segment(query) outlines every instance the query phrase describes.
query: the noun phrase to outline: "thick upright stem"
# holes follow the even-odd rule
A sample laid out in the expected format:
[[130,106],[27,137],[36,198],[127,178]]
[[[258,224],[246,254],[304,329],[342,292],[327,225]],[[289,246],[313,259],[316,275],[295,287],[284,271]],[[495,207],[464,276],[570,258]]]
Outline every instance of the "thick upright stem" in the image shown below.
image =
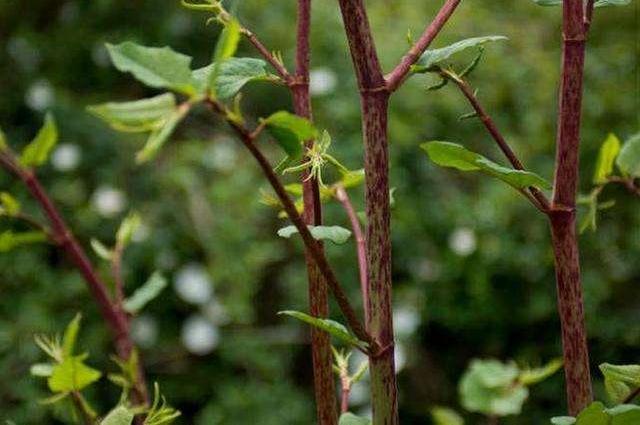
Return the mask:
[[389,172],[387,132],[387,115],[389,94],[377,55],[363,0],[339,0],[340,6],[360,90],[365,154],[366,198],[367,228],[366,232],[368,271],[370,289],[369,308],[371,315],[367,329],[382,349],[370,358],[371,387],[372,393],[373,425],[398,425],[397,390],[394,359],[394,342],[392,316],[392,293],[391,268]]
[[[337,405],[333,375],[330,335],[311,326],[311,342],[315,397],[318,425],[337,425]],[[311,0],[298,0],[297,29],[296,74],[296,84],[291,86],[295,114],[312,120],[312,111],[309,88],[310,39]],[[307,271],[310,314],[316,317],[328,317],[329,311],[328,288],[323,276],[315,262],[310,251],[305,249]],[[306,225],[322,225],[322,210],[317,179],[309,178],[308,170],[302,176],[304,208],[303,219]],[[315,141],[306,141],[306,145],[309,149]],[[323,246],[319,244],[322,251]]]
[[576,195],[578,180],[578,162],[586,34],[585,15],[591,12],[585,9],[583,0],[565,0],[563,4],[563,52],[559,107],[556,162],[553,199],[550,216],[556,267],[558,306],[561,324],[568,408],[570,414],[575,415],[592,401],[592,394],[580,272],[578,244],[575,226],[576,216]]

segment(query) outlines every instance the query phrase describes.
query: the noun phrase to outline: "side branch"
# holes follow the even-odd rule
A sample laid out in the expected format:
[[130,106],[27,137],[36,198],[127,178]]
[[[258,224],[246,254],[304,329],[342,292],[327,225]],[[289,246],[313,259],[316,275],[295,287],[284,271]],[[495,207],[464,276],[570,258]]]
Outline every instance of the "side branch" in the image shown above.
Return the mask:
[[[441,72],[442,77],[453,81],[468,101],[483,124],[500,149],[515,169],[522,170],[526,169],[506,140],[491,117],[485,110],[479,101],[473,90],[463,78],[443,69]],[[534,205],[539,208],[542,212],[547,213],[550,206],[549,201],[543,192],[534,187],[529,188],[535,202]]]
[[240,140],[258,163],[265,176],[274,190],[288,216],[300,234],[307,249],[321,272],[333,294],[348,324],[355,336],[369,345],[369,351],[375,354],[379,349],[378,344],[367,332],[357,315],[318,243],[313,237],[279,179],[273,170],[271,165],[267,159],[255,145],[250,131],[241,124],[234,120],[228,118],[228,112],[225,106],[212,99],[207,99],[207,103],[216,113],[221,115],[237,134]]
[[395,92],[401,85],[410,72],[412,66],[417,62],[420,57],[427,49],[435,38],[440,32],[448,21],[462,0],[447,0],[434,19],[427,27],[418,40],[400,62],[393,71],[386,76],[386,81],[389,92]]
[[286,68],[279,59],[275,57],[263,43],[259,40],[255,34],[248,29],[242,26],[241,32],[263,57],[266,61],[270,63],[287,85],[292,84],[292,77]]
[[[100,278],[85,251],[80,245],[38,179],[34,172],[21,166],[10,150],[6,149],[0,153],[0,165],[24,183],[33,198],[37,201],[50,223],[52,240],[66,253],[83,277],[105,320],[113,333],[115,340],[115,346],[118,356],[124,360],[129,358],[135,347],[129,332],[129,319],[121,305],[112,301],[108,293],[106,285]],[[138,380],[134,389],[134,398],[136,402],[147,404],[148,398],[143,371],[138,369]]]

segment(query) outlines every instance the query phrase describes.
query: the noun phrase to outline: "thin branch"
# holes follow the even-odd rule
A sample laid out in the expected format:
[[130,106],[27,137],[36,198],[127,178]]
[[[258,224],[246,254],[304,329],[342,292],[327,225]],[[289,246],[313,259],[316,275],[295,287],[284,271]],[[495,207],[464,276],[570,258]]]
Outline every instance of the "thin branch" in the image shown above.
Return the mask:
[[213,111],[222,116],[236,133],[243,144],[249,151],[257,162],[281,202],[286,213],[300,234],[307,249],[324,277],[336,300],[348,324],[355,336],[369,345],[369,350],[374,353],[378,351],[379,347],[377,343],[367,332],[350,303],[344,291],[318,243],[313,237],[279,179],[273,170],[271,164],[255,145],[249,130],[236,121],[228,118],[228,112],[225,106],[213,99],[207,99],[206,101]]
[[120,242],[117,242],[115,247],[113,253],[111,260],[111,265],[112,271],[115,287],[115,291],[116,301],[118,305],[123,305],[125,299],[124,288],[124,282],[122,270],[122,264],[124,248]]
[[360,282],[362,296],[365,316],[365,322],[369,323],[370,318],[369,303],[369,294],[370,290],[368,280],[368,276],[366,252],[366,241],[357,215],[350,199],[344,187],[338,185],[336,188],[336,197],[343,207],[349,218],[356,242],[356,246],[359,270]]
[[393,92],[397,90],[411,71],[411,67],[417,62],[421,55],[425,52],[437,35],[438,35],[452,15],[462,0],[447,0],[434,19],[426,28],[418,40],[391,73],[386,76],[387,85],[389,92]]
[[263,57],[266,61],[270,63],[284,81],[287,84],[291,84],[292,78],[290,74],[286,68],[279,59],[275,57],[273,53],[261,42],[253,32],[246,28],[242,26],[241,32],[249,41]]
[[640,386],[633,391],[623,400],[622,404],[628,404],[632,402],[636,397],[640,395]]
[[[77,241],[51,199],[32,170],[22,167],[8,148],[0,151],[0,166],[21,180],[32,196],[39,204],[51,226],[51,230],[54,240],[67,255],[83,277],[104,318],[115,337],[115,345],[118,356],[125,360],[131,355],[134,345],[129,332],[129,320],[121,305],[114,303],[108,294],[107,287],[98,275],[92,263],[84,250]],[[143,373],[141,368],[138,372],[140,382],[135,389],[134,396],[137,402],[147,404],[148,398]]]
[[624,186],[630,193],[636,196],[640,197],[640,187],[635,184],[635,179],[631,178],[614,177],[608,177],[608,182],[620,184]]
[[[472,88],[469,85],[467,81],[450,71],[442,70],[440,74],[442,77],[454,82],[466,98],[489,133],[495,141],[500,149],[515,169],[522,170],[526,169],[515,153],[511,148],[493,120],[480,103]],[[534,198],[534,205],[541,211],[546,213],[549,209],[549,201],[543,192],[533,186],[529,189]]]

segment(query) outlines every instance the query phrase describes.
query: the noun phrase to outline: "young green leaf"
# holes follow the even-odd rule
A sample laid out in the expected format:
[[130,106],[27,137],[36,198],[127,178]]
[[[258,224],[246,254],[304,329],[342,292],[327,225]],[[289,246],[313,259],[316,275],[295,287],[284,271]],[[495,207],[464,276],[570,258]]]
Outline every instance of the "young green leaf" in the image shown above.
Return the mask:
[[150,98],[136,101],[116,103],[112,102],[88,107],[89,112],[108,123],[113,129],[124,132],[147,132],[159,128],[176,109],[176,103],[175,96],[171,93],[166,93]]
[[0,215],[5,215],[10,217],[15,216],[20,213],[21,207],[20,203],[10,194],[7,192],[0,192]]
[[531,385],[536,384],[543,381],[554,374],[563,367],[563,360],[559,358],[553,360],[546,365],[542,367],[530,369],[526,369],[522,370],[520,374],[518,379],[521,384],[527,386]]
[[64,333],[62,343],[62,353],[64,358],[72,357],[74,352],[78,334],[80,329],[80,325],[82,316],[79,312],[74,318],[67,326]]
[[156,381],[154,384],[154,400],[150,409],[148,410],[144,425],[167,425],[173,423],[175,419],[179,417],[181,413],[175,409],[167,405],[165,398],[160,393],[159,386]]
[[136,155],[136,161],[140,164],[148,161],[154,158],[161,148],[168,140],[171,136],[180,122],[184,119],[190,110],[190,106],[188,104],[184,104],[174,111],[167,119],[162,126],[151,133],[144,147]]
[[624,174],[634,177],[640,177],[640,133],[632,137],[624,143],[617,158],[616,164]]
[[101,372],[90,367],[83,363],[86,356],[76,356],[63,359],[62,363],[55,365],[51,375],[48,379],[48,385],[51,391],[56,392],[64,392],[79,391],[100,379]]
[[282,311],[277,314],[293,317],[297,319],[322,330],[350,345],[357,347],[361,349],[365,348],[367,344],[350,333],[344,325],[329,319],[323,319],[311,316],[301,312],[295,311]]
[[[350,237],[352,233],[348,230],[339,226],[307,226],[315,240],[329,240],[334,243],[340,245],[346,243]],[[279,237],[289,238],[293,235],[298,233],[297,228],[292,225],[280,229],[277,233]]]
[[620,151],[620,142],[616,135],[610,133],[607,138],[603,143],[600,149],[593,179],[594,184],[602,184],[607,182],[607,178],[612,174],[614,163]]
[[135,314],[142,310],[145,306],[159,295],[167,286],[167,280],[159,272],[155,272],[149,279],[128,298],[124,301],[124,309],[131,314]]
[[591,404],[577,416],[576,421],[576,425],[606,425],[610,424],[609,417],[605,410],[605,406],[600,402],[595,402]]
[[100,423],[100,425],[131,425],[133,421],[134,417],[133,412],[127,408],[123,406],[118,406],[109,413]]
[[339,425],[371,425],[371,420],[361,417],[355,415],[349,412],[346,412],[341,415],[339,419]]
[[[594,7],[618,6],[624,6],[630,4],[632,0],[596,0]],[[562,0],[531,0],[535,3],[541,6],[558,6],[562,4]]]
[[456,54],[470,48],[478,47],[486,43],[503,40],[507,40],[508,38],[504,36],[493,36],[487,36],[471,38],[460,41],[443,48],[427,50],[422,55],[414,67],[414,72],[425,72],[440,64],[455,54]]
[[58,141],[58,131],[53,116],[47,113],[43,127],[39,131],[35,138],[24,149],[20,157],[20,163],[26,167],[36,167],[44,164],[47,160],[51,151]]
[[551,424],[554,425],[574,425],[576,422],[576,418],[567,416],[562,416],[560,417],[555,417],[551,419]]
[[266,63],[260,59],[248,58],[231,58],[217,65],[218,73],[215,82],[215,91],[217,98],[222,99],[230,98],[234,96],[247,84],[254,81],[264,81],[270,78],[269,74],[265,71]]
[[433,421],[434,425],[464,425],[464,420],[458,413],[451,409],[442,407],[436,407],[431,409],[431,414]]
[[137,79],[148,86],[156,88],[168,88],[189,95],[195,94],[194,82],[192,78],[190,66],[192,59],[188,56],[178,53],[168,47],[159,48],[142,46],[132,42],[125,42],[118,45],[107,44],[107,48],[114,66],[122,72],[129,72]]
[[103,243],[96,239],[91,239],[90,243],[92,248],[98,257],[102,259],[107,261],[111,261],[113,257],[114,252],[103,244]]
[[42,232],[22,232],[16,233],[10,230],[0,233],[0,252],[7,252],[17,247],[24,245],[44,242],[47,240],[47,236]]
[[132,212],[123,220],[116,234],[116,238],[117,244],[123,247],[127,246],[130,242],[135,232],[141,227],[142,221],[140,215],[135,212]]
[[446,142],[434,141],[422,144],[421,148],[426,151],[431,160],[438,165],[445,167],[455,168],[462,171],[479,171],[499,179],[505,182],[516,189],[520,190],[530,187],[535,187],[548,190],[551,186],[549,182],[536,174],[530,172],[508,168],[497,164],[478,154],[467,149],[462,145]]
[[264,120],[267,129],[277,142],[290,158],[299,158],[303,151],[302,147],[304,141],[312,140],[318,137],[319,133],[310,121],[306,119],[285,111],[279,111]]
[[7,148],[7,145],[6,136],[2,129],[0,127],[0,151],[1,151]]
[[599,366],[600,370],[604,377],[605,381],[605,388],[610,399],[616,403],[620,403],[625,400],[628,395],[640,387],[640,365],[616,365],[605,363]]
[[225,25],[216,44],[213,59],[214,63],[220,63],[225,60],[234,56],[237,50],[241,35],[241,26],[237,19],[231,17]]

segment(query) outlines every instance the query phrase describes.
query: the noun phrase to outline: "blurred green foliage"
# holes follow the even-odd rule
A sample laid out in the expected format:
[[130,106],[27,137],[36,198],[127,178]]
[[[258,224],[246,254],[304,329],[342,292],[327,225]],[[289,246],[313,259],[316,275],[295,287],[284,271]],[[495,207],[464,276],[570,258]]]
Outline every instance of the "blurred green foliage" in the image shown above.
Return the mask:
[[[125,255],[127,291],[131,294],[155,270],[161,270],[173,283],[198,280],[214,287],[207,304],[191,304],[171,288],[146,308],[134,327],[151,380],[159,380],[171,403],[183,412],[181,423],[244,425],[310,424],[314,416],[306,328],[276,316],[276,312],[287,308],[306,310],[306,282],[300,241],[276,238],[276,230],[284,225],[271,209],[259,203],[259,190],[266,187],[255,166],[219,121],[202,111],[190,116],[154,162],[138,167],[133,156],[145,140],[113,132],[85,111],[86,105],[115,100],[130,100],[157,94],[110,67],[104,43],[131,40],[147,45],[168,46],[195,57],[197,67],[209,63],[219,28],[205,25],[205,16],[181,9],[177,1],[54,0],[0,1],[0,124],[14,147],[32,139],[48,109],[56,115],[62,143],[40,175],[85,247],[93,237],[111,245],[121,220],[132,208],[141,213],[144,229]],[[415,76],[393,98],[390,121],[392,176],[396,202],[393,214],[394,274],[403,425],[427,423],[432,405],[457,406],[457,383],[472,357],[495,357],[535,365],[560,354],[559,327],[555,312],[553,267],[546,222],[517,194],[499,182],[437,168],[420,153],[418,144],[431,139],[461,143],[496,161],[505,163],[477,120],[457,121],[469,108],[454,87],[428,93],[429,77]],[[481,0],[464,3],[433,47],[441,47],[463,38],[492,34],[508,35],[510,41],[491,45],[471,80],[484,104],[530,169],[551,180],[559,61],[559,8],[541,8],[526,0]],[[108,370],[109,337],[80,277],[54,248],[42,245],[0,254],[0,419],[22,424],[56,423],[56,413],[37,405],[47,388],[29,375],[29,366],[41,359],[32,335],[57,332],[80,310],[86,319],[82,346],[92,348],[92,361]],[[640,351],[640,287],[640,218],[637,201],[613,186],[603,195],[617,200],[616,207],[602,212],[597,233],[585,233],[581,238],[586,307],[593,364],[636,362]],[[625,139],[639,130],[638,79],[638,1],[626,8],[597,9],[587,58],[582,154],[583,192],[588,192],[598,150],[609,131]],[[359,101],[336,3],[316,1],[313,23],[314,114],[319,127],[330,130],[336,155],[351,169],[361,168]],[[406,31],[419,34],[441,2],[369,0],[370,15],[385,69],[391,69],[407,48]],[[293,60],[295,1],[242,0],[233,4],[239,17],[291,66]],[[504,419],[505,424],[537,424],[562,411],[562,377],[560,373],[534,388],[520,418]],[[249,89],[242,106],[255,119],[291,106],[285,89],[258,83]],[[358,284],[353,245],[328,246],[331,260],[355,300]],[[26,210],[36,212],[36,207],[18,184],[1,173],[0,187],[16,196]],[[118,392],[104,384],[86,396],[103,409],[116,403]],[[327,206],[326,223],[348,227],[348,220],[336,205]],[[368,410],[365,381],[352,397],[355,411]],[[2,219],[1,228],[24,230],[22,224]],[[248,44],[242,43],[243,56],[256,56]],[[361,208],[362,192],[352,195]],[[199,336],[216,346],[202,346]],[[596,388],[602,399],[602,382]]]

